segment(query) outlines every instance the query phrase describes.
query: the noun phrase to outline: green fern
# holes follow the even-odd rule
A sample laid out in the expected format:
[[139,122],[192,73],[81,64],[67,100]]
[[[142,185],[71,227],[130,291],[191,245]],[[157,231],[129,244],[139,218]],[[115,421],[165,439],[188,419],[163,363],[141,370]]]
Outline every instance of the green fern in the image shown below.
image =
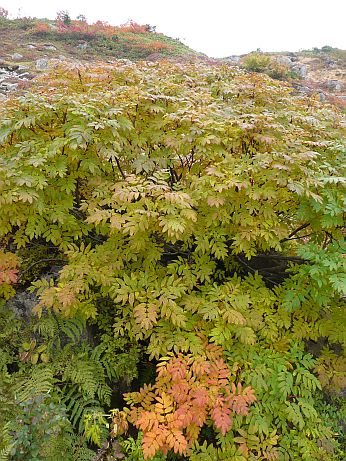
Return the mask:
[[74,344],[79,342],[82,336],[85,331],[86,327],[85,319],[78,317],[69,319],[65,318],[58,314],[52,311],[48,311],[45,315],[42,316],[34,327],[34,331],[39,333],[43,338],[49,339],[62,340],[64,335]]
[[11,451],[12,447],[10,446],[8,446],[0,450],[0,461],[8,461]]
[[16,400],[19,402],[23,402],[32,398],[42,395],[47,394],[52,391],[55,380],[53,374],[52,368],[46,365],[41,364],[36,366],[31,369],[31,376],[27,379],[22,380],[15,390]]
[[65,386],[62,391],[63,393],[63,402],[66,406],[68,414],[69,414],[71,423],[80,431],[78,432],[83,432],[84,428],[83,423],[84,416],[84,412],[92,408],[96,408],[102,411],[104,410],[96,399],[88,398],[86,396],[79,392],[77,384],[73,386]]
[[46,448],[44,455],[44,461],[90,461],[95,457],[95,452],[91,450],[85,445],[85,441],[83,437],[76,435],[71,429],[70,431],[66,431],[58,437],[52,438],[51,442]]
[[78,343],[81,339],[86,329],[86,324],[85,319],[80,317],[70,318],[65,318],[61,316],[57,316],[57,318],[61,332],[73,343]]
[[105,373],[102,365],[91,360],[88,356],[80,358],[76,358],[68,364],[64,372],[63,381],[70,382],[75,385],[77,385],[78,391],[89,398],[94,398],[97,396],[102,403],[109,404],[111,395],[111,388],[106,384],[105,377]]
[[12,448],[11,438],[9,434],[9,423],[5,423],[1,429],[0,432],[0,447],[2,447],[0,450],[0,461],[7,461],[9,460],[9,456],[11,452]]

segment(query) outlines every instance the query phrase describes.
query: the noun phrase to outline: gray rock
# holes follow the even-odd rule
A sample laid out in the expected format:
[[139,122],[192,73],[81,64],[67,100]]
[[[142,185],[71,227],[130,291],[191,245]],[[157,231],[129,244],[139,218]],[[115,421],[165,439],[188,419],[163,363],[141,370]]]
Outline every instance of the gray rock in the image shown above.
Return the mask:
[[76,48],[81,50],[85,50],[88,46],[89,45],[85,42],[83,43],[78,44]]
[[0,71],[3,72],[13,72],[19,69],[19,65],[9,65],[2,63],[4,64],[0,64]]
[[325,82],[325,84],[329,90],[333,91],[337,91],[338,92],[342,90],[343,86],[343,82],[342,82],[338,80],[329,80]]
[[121,58],[116,60],[118,61],[116,62],[120,62],[124,64],[125,65],[132,65],[133,63],[134,62],[130,60],[125,58]]
[[234,55],[230,55],[232,56],[229,56],[228,55],[227,60],[232,62],[233,63],[237,63],[235,64],[239,63],[241,58],[239,57],[241,56]]
[[292,66],[292,70],[298,74],[301,78],[305,79],[307,76],[307,66],[305,65],[299,64],[295,64]]
[[292,62],[294,62],[298,61],[298,57],[296,53],[291,52],[289,53],[288,54],[288,55],[290,58]]
[[335,67],[336,63],[334,60],[329,57],[326,57],[325,59],[325,63],[327,66],[328,67]]
[[44,44],[43,47],[44,49],[49,50],[56,51],[57,49],[54,45],[50,44]]
[[[19,68],[19,66],[12,66],[5,64],[0,64],[0,91],[2,94],[6,94],[17,89],[20,83],[20,82],[27,81],[35,77],[31,73],[30,75],[27,68],[23,67]],[[3,99],[2,96],[0,99]]]
[[1,84],[1,88],[2,88],[7,91],[11,91],[15,90],[18,86],[18,84],[17,82],[3,81]]
[[12,56],[12,59],[16,61],[21,61],[19,60],[23,59],[23,55],[22,55],[18,53],[14,53]]
[[32,44],[28,44],[26,45],[27,49],[32,50],[36,49],[36,46]]
[[32,310],[38,302],[37,296],[25,290],[23,291],[17,291],[14,297],[9,300],[5,305],[14,312],[17,317],[29,318],[32,312]]
[[41,59],[36,60],[36,69],[40,70],[44,70],[48,68],[49,64],[49,60],[45,58],[41,58]]
[[320,102],[324,103],[326,100],[326,95],[322,92],[319,93],[319,98]]
[[24,67],[21,68],[17,70],[16,69],[16,74],[22,76],[28,74],[28,69]]
[[292,66],[292,61],[290,57],[286,56],[278,56],[276,59],[277,63],[281,65],[290,66]]
[[310,88],[303,85],[301,85],[298,83],[294,82],[292,85],[297,91],[297,92],[301,94],[308,95],[312,93],[312,90]]

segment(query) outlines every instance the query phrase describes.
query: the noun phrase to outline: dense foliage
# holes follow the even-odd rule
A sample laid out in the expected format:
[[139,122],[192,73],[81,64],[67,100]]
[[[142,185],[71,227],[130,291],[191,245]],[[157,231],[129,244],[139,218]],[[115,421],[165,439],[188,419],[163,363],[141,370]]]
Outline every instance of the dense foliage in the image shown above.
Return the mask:
[[[2,297],[0,347],[0,423],[2,427],[0,459],[37,460],[65,460],[118,459],[141,460],[145,457],[215,461],[276,460],[332,461],[345,459],[341,429],[344,407],[336,393],[345,386],[345,187],[345,117],[334,107],[319,104],[316,97],[294,97],[289,87],[262,75],[232,70],[225,66],[159,64],[120,65],[78,69],[60,68],[37,83],[34,93],[10,101],[1,109],[0,206],[0,285]],[[33,312],[17,313],[22,298],[35,299]]]

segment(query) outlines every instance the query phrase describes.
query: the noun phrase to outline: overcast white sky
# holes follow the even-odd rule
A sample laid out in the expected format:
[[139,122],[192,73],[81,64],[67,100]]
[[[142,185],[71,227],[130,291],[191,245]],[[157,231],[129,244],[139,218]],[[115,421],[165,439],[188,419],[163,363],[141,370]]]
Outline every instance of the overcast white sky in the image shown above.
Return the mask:
[[50,0],[0,0],[0,6],[8,9],[12,16],[26,16],[45,17],[54,19],[58,10],[68,10],[72,18],[84,13],[90,23],[100,19],[116,26],[131,19],[139,23],[156,25],[158,30],[174,38],[180,38],[190,47],[214,57],[221,57],[249,52],[259,48],[265,51],[291,51],[327,45],[346,49],[346,0],[169,0]]

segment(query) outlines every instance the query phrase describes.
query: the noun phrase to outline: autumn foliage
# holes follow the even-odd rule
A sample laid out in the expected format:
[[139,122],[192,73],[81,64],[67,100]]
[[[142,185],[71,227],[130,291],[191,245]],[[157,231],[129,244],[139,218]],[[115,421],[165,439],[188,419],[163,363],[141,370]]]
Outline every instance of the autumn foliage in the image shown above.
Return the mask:
[[[22,441],[33,428],[30,422],[51,403],[60,416],[53,433],[47,431],[48,442],[37,447],[40,459],[93,460],[98,446],[104,459],[141,460],[145,458],[199,461],[343,461],[340,415],[344,407],[335,395],[344,384],[346,262],[345,233],[345,115],[333,106],[319,104],[318,97],[295,95],[291,87],[257,73],[250,74],[221,64],[160,62],[118,63],[113,65],[57,67],[33,82],[32,92],[0,106],[0,191],[1,287],[8,286],[13,292],[1,295],[0,374],[0,420],[8,428],[6,438],[0,434],[0,447],[33,459],[33,443],[23,447]],[[16,303],[24,295],[33,297],[35,306],[28,314],[30,321],[15,321],[10,302]],[[18,295],[8,303],[6,299],[16,291]]]
[[15,292],[11,286],[16,283],[18,279],[19,265],[19,258],[14,254],[10,252],[4,252],[0,250],[0,296],[7,298],[14,294]]
[[159,450],[166,454],[170,450],[182,454],[197,440],[201,429],[210,418],[218,430],[225,435],[232,425],[232,414],[248,415],[248,405],[256,400],[253,391],[250,387],[242,388],[241,384],[236,385],[230,382],[230,372],[222,357],[222,349],[207,344],[206,351],[206,356],[197,358],[190,355],[179,354],[175,357],[172,353],[166,358],[162,358],[157,367],[157,378],[154,385],[148,385],[136,393],[127,394],[125,398],[132,408],[129,417],[131,422],[143,432],[143,451],[146,458],[153,456]]
[[15,254],[9,253],[0,252],[0,284],[5,284],[3,283],[12,284],[17,282],[18,272],[18,258]]
[[37,22],[32,32],[42,32],[51,30],[56,28],[58,33],[62,35],[67,34],[80,34],[91,37],[98,35],[108,37],[117,36],[117,34],[128,35],[129,38],[133,34],[144,35],[150,33],[154,36],[158,36],[162,35],[153,31],[151,25],[141,25],[131,20],[121,25],[115,26],[111,25],[105,21],[99,20],[93,23],[89,23],[85,20],[75,19],[71,19],[66,11],[58,12],[54,27],[50,26],[47,22]]
[[[113,26],[104,21],[100,21],[90,24],[85,20],[78,19],[74,20],[70,19],[67,12],[59,12],[57,19],[53,23],[37,21],[31,29],[29,33],[35,36],[44,37],[54,40],[79,40],[88,41],[91,49],[95,52],[101,53],[107,53],[119,57],[125,56],[132,50],[131,57],[143,57],[148,56],[153,53],[158,53],[163,52],[166,56],[170,52],[174,53],[175,49],[180,46],[184,52],[184,46],[178,42],[154,31],[155,28],[149,25],[141,25],[133,21],[117,26]],[[186,46],[186,52],[190,52]]]

